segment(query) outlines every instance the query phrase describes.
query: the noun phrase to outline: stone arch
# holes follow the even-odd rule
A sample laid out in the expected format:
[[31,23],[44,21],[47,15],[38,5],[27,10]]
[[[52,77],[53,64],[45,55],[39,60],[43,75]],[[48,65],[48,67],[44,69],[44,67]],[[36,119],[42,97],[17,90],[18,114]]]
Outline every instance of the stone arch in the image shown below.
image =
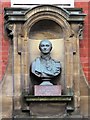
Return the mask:
[[64,33],[64,36],[63,36],[65,39],[69,37],[71,34],[71,29],[69,23],[67,22],[69,15],[69,13],[67,11],[60,8],[54,7],[56,6],[51,6],[47,5],[46,7],[46,5],[42,7],[42,6],[37,7],[32,9],[33,10],[29,10],[26,14],[25,17],[27,20],[24,25],[24,30],[28,32],[23,32],[25,33],[25,37],[28,37],[29,36],[29,32],[32,26],[37,22],[41,20],[48,19],[46,20],[51,20],[55,22],[60,25]]
[[60,25],[55,22],[55,21],[48,19],[42,19],[44,20],[40,20],[34,24],[31,28],[29,32],[29,36],[28,34],[29,38],[30,39],[62,39],[64,37],[63,30]]

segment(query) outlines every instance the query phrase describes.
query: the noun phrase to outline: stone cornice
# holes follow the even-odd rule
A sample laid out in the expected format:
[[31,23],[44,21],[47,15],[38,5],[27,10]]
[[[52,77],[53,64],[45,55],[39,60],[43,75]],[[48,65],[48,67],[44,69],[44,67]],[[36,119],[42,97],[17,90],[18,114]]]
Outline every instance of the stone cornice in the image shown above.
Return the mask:
[[54,5],[40,5],[36,7],[35,7],[31,9],[31,8],[6,8],[4,9],[5,27],[6,31],[7,29],[8,36],[12,39],[13,37],[11,27],[14,24],[20,23],[20,24],[24,25],[24,29],[29,31],[31,26],[36,22],[43,19],[53,19],[51,20],[55,21],[62,27],[63,31],[66,31],[65,34],[67,33],[68,34],[64,36],[72,36],[72,34],[76,36],[80,37],[80,39],[84,38],[82,37],[83,29],[84,17],[85,19],[86,14],[84,14],[82,9],[80,8],[64,8],[58,7]]
[[57,12],[59,14],[63,15],[63,17],[65,17],[67,21],[71,22],[72,21],[76,22],[80,21],[78,22],[83,22],[86,15],[86,14],[83,13],[82,9],[78,8],[62,8],[51,5],[42,5],[35,7],[31,9],[29,8],[6,8],[4,9],[5,15],[4,13],[5,17],[4,15],[6,22],[23,22],[27,21],[28,17],[27,18],[27,14],[32,12],[32,15],[36,13],[37,12],[46,12],[50,11],[53,12]]

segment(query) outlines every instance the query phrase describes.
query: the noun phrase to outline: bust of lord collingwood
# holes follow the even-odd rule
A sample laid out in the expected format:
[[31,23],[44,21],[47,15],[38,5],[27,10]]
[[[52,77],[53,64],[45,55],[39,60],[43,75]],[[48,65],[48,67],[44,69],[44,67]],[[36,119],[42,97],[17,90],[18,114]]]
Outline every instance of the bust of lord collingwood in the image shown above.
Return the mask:
[[52,79],[60,75],[61,71],[61,65],[60,61],[57,61],[52,58],[51,58],[50,54],[52,49],[52,43],[48,40],[42,40],[39,45],[40,52],[41,52],[39,57],[38,57],[31,63],[31,67],[30,71],[31,70],[30,72],[40,79],[42,81],[41,85],[43,85],[43,82],[45,85],[45,82],[52,85],[51,81],[54,80]]

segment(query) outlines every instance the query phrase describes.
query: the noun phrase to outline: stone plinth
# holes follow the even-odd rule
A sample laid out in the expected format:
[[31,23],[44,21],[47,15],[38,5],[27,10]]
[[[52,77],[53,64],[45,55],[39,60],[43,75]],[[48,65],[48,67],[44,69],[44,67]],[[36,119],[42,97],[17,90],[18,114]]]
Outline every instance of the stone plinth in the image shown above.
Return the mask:
[[54,86],[50,85],[35,85],[34,88],[34,95],[37,96],[61,96],[61,85],[52,85]]
[[[62,95],[58,96],[39,96],[24,94],[25,101],[28,103],[29,107],[30,114],[29,119],[30,117],[33,118],[39,118],[43,119],[45,116],[45,118],[49,117],[47,118],[53,118],[51,119],[55,118],[58,118],[66,114],[67,109],[66,108],[68,107],[67,105],[69,105],[70,108],[70,105],[72,105],[73,97],[73,96]],[[68,109],[69,113],[72,112],[69,108],[69,111]]]
[[[49,119],[49,117],[52,117],[52,119],[56,117],[60,117],[61,115],[65,114],[66,110],[65,111],[66,107],[66,103],[61,103],[49,102],[41,103],[43,102],[37,103],[38,102],[34,103],[36,102],[32,103],[29,105],[30,111],[31,116],[35,116],[36,118],[40,117],[39,118],[41,117],[41,120],[43,120],[44,116],[46,119],[47,120]],[[47,118],[48,116],[48,119]]]

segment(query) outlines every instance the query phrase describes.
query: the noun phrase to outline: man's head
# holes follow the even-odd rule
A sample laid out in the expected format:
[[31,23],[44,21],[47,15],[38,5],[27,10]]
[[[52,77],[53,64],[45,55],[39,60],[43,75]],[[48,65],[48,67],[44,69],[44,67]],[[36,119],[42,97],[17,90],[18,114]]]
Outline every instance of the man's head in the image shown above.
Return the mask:
[[52,43],[48,40],[42,40],[39,45],[39,47],[40,51],[44,54],[46,54],[50,53],[50,52],[52,49]]

